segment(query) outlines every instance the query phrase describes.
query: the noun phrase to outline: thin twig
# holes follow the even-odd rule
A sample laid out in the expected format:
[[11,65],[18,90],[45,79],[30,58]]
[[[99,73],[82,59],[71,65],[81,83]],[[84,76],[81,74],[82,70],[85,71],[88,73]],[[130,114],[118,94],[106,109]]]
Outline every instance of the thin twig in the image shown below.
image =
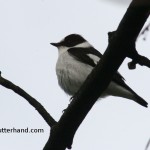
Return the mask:
[[12,90],[16,93],[24,98],[35,108],[44,119],[50,127],[51,127],[56,124],[56,122],[52,117],[46,110],[36,99],[32,97],[26,92],[18,86],[14,84],[8,80],[4,78],[1,75],[1,71],[0,73],[0,85],[4,86],[4,87]]
[[150,145],[150,139],[149,139],[145,148],[145,150],[149,150],[148,149]]
[[135,69],[136,68],[136,64],[138,64],[142,66],[146,66],[146,67],[150,68],[150,61],[147,57],[137,54],[137,56],[135,55],[132,59],[132,61],[128,63],[128,68],[131,69]]

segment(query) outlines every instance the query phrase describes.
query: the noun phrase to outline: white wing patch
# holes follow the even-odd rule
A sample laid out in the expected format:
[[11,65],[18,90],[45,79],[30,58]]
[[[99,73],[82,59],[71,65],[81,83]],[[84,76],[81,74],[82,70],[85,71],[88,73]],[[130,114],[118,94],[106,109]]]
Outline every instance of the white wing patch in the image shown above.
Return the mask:
[[97,56],[93,54],[87,54],[94,62],[97,66],[98,61],[99,63],[100,58]]

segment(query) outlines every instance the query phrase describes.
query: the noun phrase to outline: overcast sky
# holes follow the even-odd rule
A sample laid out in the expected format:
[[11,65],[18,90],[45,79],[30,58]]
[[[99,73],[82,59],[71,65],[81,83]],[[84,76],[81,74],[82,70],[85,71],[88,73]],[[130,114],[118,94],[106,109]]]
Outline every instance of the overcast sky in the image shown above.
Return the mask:
[[[56,42],[60,40],[65,36],[72,33],[77,33],[82,35],[97,49],[103,54],[107,46],[107,33],[116,29],[129,4],[127,3],[121,5],[117,3],[112,3],[102,0],[52,0],[27,0],[23,1],[17,0],[0,0],[0,69],[2,72],[2,76],[10,80],[21,87],[38,100],[57,121],[62,114],[62,110],[68,106],[69,102],[69,97],[62,91],[58,85],[55,70],[55,66],[58,54],[57,49],[49,44],[51,42]],[[113,97],[109,97],[104,99],[99,100],[92,109],[80,127],[75,136],[72,150],[144,150],[146,144],[150,136],[150,110],[143,107],[132,101],[126,99]],[[36,129],[44,129],[44,133],[0,133],[0,149],[5,150],[32,150],[41,150],[47,141],[49,134],[49,127],[37,111],[22,98],[13,92],[0,86],[0,98],[1,102],[0,109],[0,128],[14,128],[19,129],[23,128]],[[127,64],[130,60],[126,59],[118,71],[123,75],[130,87],[148,102],[150,103],[150,88],[149,84],[150,70],[145,67],[137,66],[137,70],[128,70]],[[137,42],[137,48],[140,54],[144,55],[150,58],[150,35],[145,42],[140,37]]]

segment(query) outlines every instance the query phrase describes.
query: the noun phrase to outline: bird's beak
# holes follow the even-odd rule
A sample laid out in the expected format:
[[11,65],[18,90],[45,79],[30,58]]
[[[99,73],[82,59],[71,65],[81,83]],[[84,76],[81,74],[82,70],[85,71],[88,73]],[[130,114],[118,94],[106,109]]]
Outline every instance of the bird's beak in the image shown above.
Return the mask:
[[60,43],[49,43],[52,45],[56,47],[59,47],[60,45]]

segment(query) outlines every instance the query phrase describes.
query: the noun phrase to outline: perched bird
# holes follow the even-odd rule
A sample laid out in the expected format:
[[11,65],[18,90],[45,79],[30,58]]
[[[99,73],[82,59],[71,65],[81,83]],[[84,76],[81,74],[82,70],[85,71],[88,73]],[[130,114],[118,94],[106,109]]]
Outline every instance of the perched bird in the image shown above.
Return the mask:
[[[98,51],[87,41],[80,35],[76,34],[72,34],[67,36],[59,42],[57,43],[52,43],[50,44],[58,48],[59,54],[56,66],[56,72],[58,80],[58,82],[60,86],[66,93],[70,95],[74,95],[77,92],[92,70],[97,64],[102,56],[102,54]],[[103,97],[111,95],[112,96],[116,96],[126,98],[132,100],[145,107],[148,107],[148,103],[142,98],[133,91],[125,82],[123,77],[117,72],[116,72],[112,80],[107,88],[100,97]]]

